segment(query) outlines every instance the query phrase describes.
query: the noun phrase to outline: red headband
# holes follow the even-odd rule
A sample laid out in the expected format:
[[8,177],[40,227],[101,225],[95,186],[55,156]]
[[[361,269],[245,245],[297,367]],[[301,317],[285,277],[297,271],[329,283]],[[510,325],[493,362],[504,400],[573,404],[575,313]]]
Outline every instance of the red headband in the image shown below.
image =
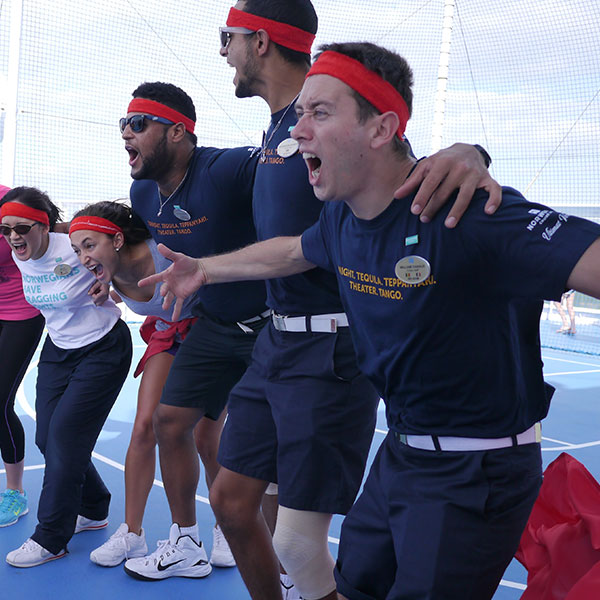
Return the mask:
[[307,78],[313,75],[322,74],[329,75],[342,81],[363,97],[382,113],[389,111],[395,112],[399,116],[400,124],[397,132],[398,138],[403,139],[406,125],[410,117],[409,110],[405,100],[397,90],[388,82],[356,60],[346,55],[333,51],[325,51],[320,55],[307,74]]
[[128,107],[128,112],[138,112],[165,118],[176,123],[180,122],[184,124],[187,132],[194,134],[195,122],[181,113],[161,103],[151,100],[140,98],[134,98],[130,103]]
[[307,54],[310,54],[315,35],[311,33],[291,25],[255,15],[232,7],[229,12],[226,24],[229,27],[243,27],[255,31],[263,29],[268,33],[270,38],[276,43],[287,48]]
[[7,202],[0,207],[0,218],[7,216],[13,216],[27,218],[46,225],[49,225],[49,217],[47,213],[42,210],[35,209],[18,202]]
[[122,233],[122,229],[111,221],[100,217],[90,216],[75,217],[71,222],[69,230],[69,235],[76,231],[83,230],[90,230],[99,232],[110,235],[120,232]]

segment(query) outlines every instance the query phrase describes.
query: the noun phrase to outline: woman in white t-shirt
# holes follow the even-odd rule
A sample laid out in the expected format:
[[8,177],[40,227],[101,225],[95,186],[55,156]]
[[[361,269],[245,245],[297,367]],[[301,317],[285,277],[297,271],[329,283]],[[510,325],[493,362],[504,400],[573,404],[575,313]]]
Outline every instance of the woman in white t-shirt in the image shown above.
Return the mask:
[[[6,561],[16,567],[32,567],[65,556],[67,543],[75,532],[106,527],[110,494],[91,461],[91,454],[99,434],[128,374],[132,352],[130,332],[120,317],[120,311],[110,298],[97,307],[88,292],[95,279],[91,273],[82,267],[72,249],[68,235],[52,232],[61,212],[43,192],[35,188],[17,187],[0,200],[0,220],[9,234],[4,236],[11,247],[14,259],[22,275],[25,299],[44,315],[48,332],[40,357],[36,387],[36,443],[45,457],[45,471],[38,511],[38,524],[33,535],[19,548],[7,554]],[[26,233],[19,226],[23,225],[30,227]]]

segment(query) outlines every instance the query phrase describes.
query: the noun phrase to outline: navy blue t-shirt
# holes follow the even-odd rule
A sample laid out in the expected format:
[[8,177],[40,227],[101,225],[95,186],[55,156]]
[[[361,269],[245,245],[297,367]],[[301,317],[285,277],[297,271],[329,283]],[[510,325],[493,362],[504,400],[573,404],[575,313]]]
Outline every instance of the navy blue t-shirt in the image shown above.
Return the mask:
[[[133,210],[145,223],[155,241],[164,244],[171,249],[195,257],[209,256],[238,249],[256,241],[256,235],[252,214],[252,192],[256,163],[250,148],[221,149],[202,147],[196,149],[183,185],[163,207],[161,216],[157,216],[161,202],[165,203],[166,197],[160,196],[156,182],[149,180],[137,180],[131,185],[130,196]],[[265,310],[266,297],[264,283],[259,281],[209,285],[198,290],[194,314],[206,314],[213,318],[228,322],[236,322],[256,316]],[[178,220],[173,211],[176,205],[185,210],[192,217],[187,221]]]
[[[443,224],[452,202],[428,225],[410,213],[410,197],[395,201],[374,220],[358,220],[344,202],[326,204],[319,222],[301,236],[305,259],[335,271],[345,309],[348,314],[360,368],[372,380],[385,401],[389,428],[401,433],[448,435],[472,437],[503,437],[524,431],[547,414],[549,401],[543,381],[539,329],[542,299],[559,299],[574,265],[592,242],[600,236],[600,226],[526,201],[517,191],[505,187],[501,209],[493,216],[485,215],[483,208],[487,195],[479,192],[457,227],[449,230]],[[426,259],[432,268],[430,276],[419,284],[404,284],[396,275],[395,266],[401,258],[413,255]]]
[[[318,220],[323,204],[316,198],[308,181],[307,167],[299,152],[288,158],[277,156],[276,148],[281,141],[290,137],[290,130],[298,121],[292,104],[269,143],[266,153],[266,163],[258,165],[254,187],[254,217],[258,239],[264,240],[279,236],[292,236],[299,235]],[[267,304],[278,313],[289,315],[321,314],[343,312],[335,276],[325,270],[316,268],[306,273],[267,281]],[[267,141],[287,107],[272,115],[270,127],[266,135]]]

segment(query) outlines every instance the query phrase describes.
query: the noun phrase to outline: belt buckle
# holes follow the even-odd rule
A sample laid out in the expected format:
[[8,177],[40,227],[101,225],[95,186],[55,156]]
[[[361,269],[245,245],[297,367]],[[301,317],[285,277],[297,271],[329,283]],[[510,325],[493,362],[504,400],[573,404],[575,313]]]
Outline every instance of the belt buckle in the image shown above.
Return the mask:
[[285,317],[281,316],[277,314],[273,313],[272,316],[274,326],[276,330],[280,331],[284,331],[286,330],[285,323]]
[[408,446],[409,444],[408,445],[407,435],[396,432],[395,431],[395,435],[398,441],[403,444]]

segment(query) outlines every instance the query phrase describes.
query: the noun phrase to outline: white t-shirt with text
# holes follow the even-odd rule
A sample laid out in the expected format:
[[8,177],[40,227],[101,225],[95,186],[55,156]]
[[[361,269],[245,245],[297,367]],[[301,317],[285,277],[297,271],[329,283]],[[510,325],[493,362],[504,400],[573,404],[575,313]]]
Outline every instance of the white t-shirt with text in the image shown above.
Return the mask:
[[26,300],[44,315],[49,336],[54,344],[62,349],[71,349],[80,348],[100,339],[111,330],[121,315],[120,310],[109,297],[101,306],[95,306],[88,291],[96,278],[82,266],[72,249],[68,234],[50,232],[48,250],[41,258],[34,260],[20,261],[13,252],[13,258],[22,275],[24,293]]

